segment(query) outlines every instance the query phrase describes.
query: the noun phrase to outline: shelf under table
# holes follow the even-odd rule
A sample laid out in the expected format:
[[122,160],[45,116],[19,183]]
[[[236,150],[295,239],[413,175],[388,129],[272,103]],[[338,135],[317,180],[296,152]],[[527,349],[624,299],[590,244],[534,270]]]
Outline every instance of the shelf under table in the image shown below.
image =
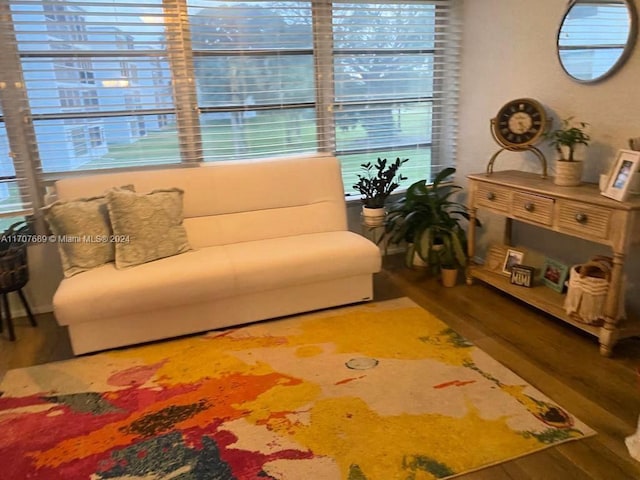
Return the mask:
[[530,288],[511,284],[509,277],[504,275],[487,270],[479,266],[471,267],[470,273],[472,277],[476,278],[501,290],[568,323],[594,336],[598,337],[600,333],[600,327],[581,322],[566,314],[563,304],[565,296],[543,285],[536,285]]

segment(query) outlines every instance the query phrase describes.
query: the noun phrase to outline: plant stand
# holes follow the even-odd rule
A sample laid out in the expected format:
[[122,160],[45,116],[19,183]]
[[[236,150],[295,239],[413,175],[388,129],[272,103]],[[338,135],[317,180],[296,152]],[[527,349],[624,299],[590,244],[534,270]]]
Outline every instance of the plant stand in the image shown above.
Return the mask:
[[8,293],[13,292],[17,292],[27,314],[31,325],[35,327],[37,324],[22,289],[27,283],[29,279],[26,244],[21,245],[13,245],[0,253],[0,296],[3,298],[0,306],[0,333],[3,333],[3,324],[6,319],[8,333],[10,342],[16,339],[8,298]]

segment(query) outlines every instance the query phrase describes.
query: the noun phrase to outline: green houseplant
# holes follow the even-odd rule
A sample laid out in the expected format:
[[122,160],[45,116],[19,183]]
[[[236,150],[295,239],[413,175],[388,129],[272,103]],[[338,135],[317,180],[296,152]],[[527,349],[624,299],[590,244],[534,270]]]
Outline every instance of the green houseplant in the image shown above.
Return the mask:
[[385,159],[378,158],[376,163],[368,162],[360,165],[363,174],[358,174],[358,180],[352,187],[362,195],[361,201],[363,208],[363,217],[365,225],[372,226],[379,226],[383,225],[385,213],[384,209],[386,200],[393,191],[400,186],[400,182],[408,178],[399,173],[400,167],[409,160],[398,158],[394,162],[389,162]]
[[[444,181],[456,172],[455,168],[449,167],[438,173],[432,184],[428,184],[424,179],[412,184],[405,193],[390,209],[385,222],[385,233],[382,238],[390,245],[406,242],[408,244],[406,260],[407,266],[412,266],[415,255],[427,263],[433,272],[438,273],[444,268],[458,269],[467,265],[467,237],[462,222],[470,219],[466,206],[451,199],[462,187]],[[477,219],[475,224],[480,225]]]
[[580,145],[588,146],[591,139],[586,130],[590,124],[583,122],[575,122],[572,116],[562,120],[560,127],[551,130],[545,135],[551,145],[559,155],[556,167],[555,184],[563,186],[574,186],[580,184],[583,170],[583,161],[576,158],[576,149]]

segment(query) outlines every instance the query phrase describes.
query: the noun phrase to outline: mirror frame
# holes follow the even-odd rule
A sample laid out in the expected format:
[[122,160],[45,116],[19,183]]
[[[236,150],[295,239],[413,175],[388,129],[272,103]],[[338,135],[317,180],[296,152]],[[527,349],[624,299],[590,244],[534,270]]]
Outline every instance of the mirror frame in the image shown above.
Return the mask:
[[594,79],[585,80],[577,78],[568,71],[562,61],[560,54],[560,37],[564,23],[569,13],[576,3],[591,3],[595,4],[606,3],[610,3],[605,0],[570,0],[559,26],[556,38],[556,50],[558,61],[563,71],[574,81],[584,84],[593,84],[598,83],[608,78],[617,72],[621,68],[631,55],[634,49],[637,40],[638,28],[638,20],[637,11],[633,0],[620,0],[627,8],[630,20],[630,27],[625,46],[622,53],[618,59],[605,73]]

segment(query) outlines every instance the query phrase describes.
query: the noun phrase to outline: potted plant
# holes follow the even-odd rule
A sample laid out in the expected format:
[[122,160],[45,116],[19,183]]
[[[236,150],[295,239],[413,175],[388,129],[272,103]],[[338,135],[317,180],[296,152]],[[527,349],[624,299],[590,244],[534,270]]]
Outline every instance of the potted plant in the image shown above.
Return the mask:
[[[412,184],[405,193],[390,209],[385,222],[385,233],[382,238],[387,241],[387,245],[404,243],[408,243],[406,260],[407,266],[413,266],[414,256],[425,262],[434,273],[440,273],[444,269],[449,268],[456,271],[467,264],[467,241],[466,232],[462,225],[462,221],[470,219],[466,205],[452,200],[452,196],[463,187],[444,181],[456,172],[455,168],[449,167],[438,173],[432,184],[428,184],[424,179]],[[481,224],[476,220],[477,226]]]
[[368,162],[360,165],[364,174],[358,174],[358,182],[352,186],[362,195],[362,212],[364,224],[368,226],[382,226],[384,223],[385,211],[384,209],[386,200],[395,189],[399,187],[400,183],[408,178],[397,172],[400,168],[409,159],[401,159],[398,157],[395,161],[389,162],[385,159],[378,158],[376,163]]
[[576,158],[576,148],[580,145],[588,146],[591,139],[586,130],[589,124],[585,122],[575,122],[572,116],[562,120],[561,127],[549,131],[546,136],[551,146],[555,149],[559,156],[556,166],[556,174],[554,184],[562,186],[575,186],[581,183],[583,168],[583,164],[582,160]]

